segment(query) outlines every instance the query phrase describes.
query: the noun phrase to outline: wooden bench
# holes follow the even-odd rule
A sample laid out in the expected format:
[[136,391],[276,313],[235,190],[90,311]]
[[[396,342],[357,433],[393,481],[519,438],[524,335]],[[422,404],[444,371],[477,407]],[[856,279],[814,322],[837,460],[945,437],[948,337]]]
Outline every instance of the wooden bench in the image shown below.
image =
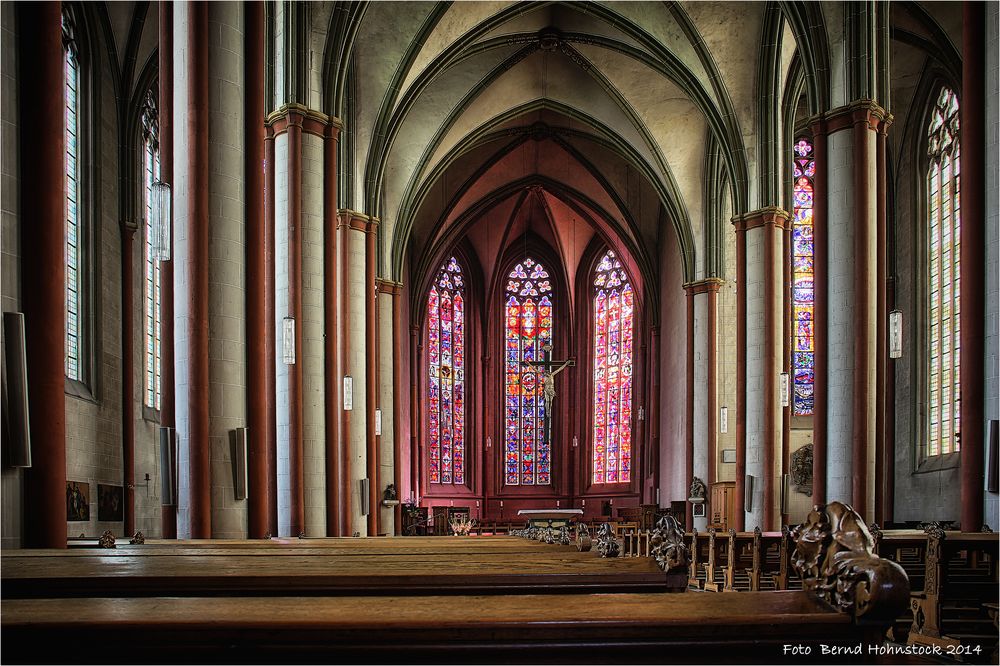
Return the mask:
[[997,638],[994,621],[989,615],[988,604],[998,602],[998,534],[947,532],[937,527],[928,529],[924,554],[925,570],[923,589],[913,593],[910,606],[914,619],[907,639],[911,644],[944,646],[953,649],[957,646],[976,647],[988,653],[996,648]]
[[[879,646],[886,627],[909,597],[905,576],[898,566],[873,556],[866,543],[830,538],[829,525],[849,523],[841,514],[836,521],[812,516],[798,529],[807,534],[794,561],[822,563],[804,572],[804,590],[781,592],[749,592],[733,595],[622,593],[551,595],[486,593],[488,585],[499,585],[501,593],[516,588],[508,578],[540,575],[545,567],[535,543],[524,540],[515,564],[502,571],[476,570],[477,586],[461,589],[461,576],[473,575],[474,563],[496,568],[504,553],[478,554],[459,544],[444,568],[441,555],[411,554],[404,548],[385,555],[359,554],[332,544],[317,547],[292,544],[289,549],[322,550],[322,555],[284,554],[281,547],[219,549],[231,553],[223,557],[206,556],[210,548],[196,549],[201,555],[175,555],[165,546],[137,554],[125,549],[98,554],[68,551],[3,555],[3,660],[56,663],[108,661],[105,651],[80,646],[114,646],[114,650],[165,662],[410,661],[640,661],[673,662],[742,660],[774,663],[788,657],[788,646]],[[589,571],[628,571],[652,561],[646,558],[602,558],[567,547],[542,544],[555,576],[571,571],[586,579]],[[323,587],[324,577],[335,577],[359,561],[370,571],[366,589],[344,595],[345,586]],[[379,578],[402,583],[403,570],[420,583],[396,595]],[[854,543],[848,572],[833,569],[834,554],[846,550]],[[824,585],[839,575],[850,575],[851,584]],[[476,539],[436,539],[442,547]],[[369,541],[384,544],[388,539],[354,540],[362,552]],[[843,505],[832,504],[825,511],[844,511]],[[265,596],[254,594],[269,581]],[[150,596],[137,595],[137,584]]]
[[103,551],[12,551],[2,555],[3,598],[39,598],[47,596],[85,596],[240,595],[248,596],[385,594],[495,594],[665,591],[667,578],[652,561],[641,559],[603,560],[575,550],[572,546],[554,547],[510,537],[483,539],[465,537],[416,539],[416,538],[345,539],[345,544],[313,547],[307,545],[205,548],[132,546]]

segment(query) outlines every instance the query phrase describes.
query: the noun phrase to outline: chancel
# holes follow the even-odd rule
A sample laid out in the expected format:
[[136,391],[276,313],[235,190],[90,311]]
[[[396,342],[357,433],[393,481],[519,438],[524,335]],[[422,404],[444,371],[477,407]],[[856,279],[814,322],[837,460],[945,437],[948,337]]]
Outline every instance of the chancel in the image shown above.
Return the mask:
[[2,661],[71,662],[104,658],[103,645],[168,661],[393,661],[782,662],[785,646],[874,646],[857,660],[929,650],[971,662],[995,660],[998,612],[1000,265],[997,2],[657,2],[77,1],[0,3],[0,210],[3,395],[2,537]]

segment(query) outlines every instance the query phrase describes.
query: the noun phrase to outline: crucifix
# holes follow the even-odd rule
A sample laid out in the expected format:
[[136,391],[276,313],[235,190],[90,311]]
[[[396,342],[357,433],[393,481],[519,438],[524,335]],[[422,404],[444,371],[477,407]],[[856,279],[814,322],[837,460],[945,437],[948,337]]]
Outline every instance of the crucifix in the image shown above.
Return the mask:
[[568,359],[561,361],[552,361],[552,344],[545,344],[542,348],[546,361],[525,361],[526,365],[535,368],[542,368],[542,393],[544,405],[544,431],[547,444],[551,444],[551,422],[553,411],[552,407],[556,393],[555,386],[555,376],[567,367],[575,367],[575,359]]

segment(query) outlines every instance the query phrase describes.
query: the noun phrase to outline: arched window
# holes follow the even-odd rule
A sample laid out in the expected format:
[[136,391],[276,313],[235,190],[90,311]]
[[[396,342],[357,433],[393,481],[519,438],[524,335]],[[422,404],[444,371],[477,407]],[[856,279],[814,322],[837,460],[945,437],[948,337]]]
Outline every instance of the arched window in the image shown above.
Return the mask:
[[156,100],[151,90],[146,96],[141,116],[143,135],[143,154],[142,158],[144,229],[144,297],[143,302],[144,334],[144,404],[151,409],[159,410],[161,394],[161,304],[160,265],[155,253],[151,195],[153,183],[160,180],[160,155],[158,141],[158,120]]
[[82,382],[87,381],[86,371],[88,366],[85,356],[85,331],[87,319],[85,292],[86,288],[86,271],[85,232],[82,213],[82,184],[81,129],[82,103],[80,55],[73,18],[64,9],[62,21],[64,52],[65,121],[66,219],[66,345],[65,373],[68,378]]
[[553,292],[548,271],[534,259],[526,258],[510,271],[505,291],[505,471],[504,476],[506,485],[547,485],[551,483],[551,453],[548,435],[541,372],[529,364],[546,359],[546,346],[550,354],[553,340]]
[[465,281],[461,267],[455,257],[451,257],[440,269],[428,295],[429,396],[429,483],[461,485],[465,483],[465,375],[464,371],[465,351]]
[[792,233],[792,299],[793,307],[792,318],[793,405],[793,414],[800,416],[812,415],[814,407],[814,253],[813,219],[815,162],[811,141],[801,137],[793,147],[794,213]]
[[960,174],[959,107],[957,98],[951,90],[944,88],[938,97],[928,128],[928,152],[927,195],[929,276],[929,431],[926,454],[930,456],[945,454],[960,450],[956,436],[960,425],[959,337],[960,289],[959,279],[960,243]]
[[632,393],[634,293],[623,267],[613,251],[609,250],[597,265],[593,281],[594,295],[594,408],[593,483],[627,483],[631,477],[632,439]]

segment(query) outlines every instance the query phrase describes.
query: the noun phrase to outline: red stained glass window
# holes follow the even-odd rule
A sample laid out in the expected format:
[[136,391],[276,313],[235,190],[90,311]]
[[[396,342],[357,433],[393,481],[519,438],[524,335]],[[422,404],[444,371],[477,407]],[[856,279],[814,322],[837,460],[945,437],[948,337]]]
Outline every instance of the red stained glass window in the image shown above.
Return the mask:
[[429,479],[430,483],[461,485],[465,482],[465,278],[456,257],[451,257],[440,269],[428,297],[429,401],[429,431],[428,435]]
[[545,432],[545,405],[543,399],[542,370],[529,366],[529,362],[545,360],[543,348],[552,344],[553,320],[553,292],[549,274],[543,266],[532,258],[526,258],[509,273],[505,293],[504,351],[505,415],[505,453],[504,476],[506,485],[547,485],[551,483],[551,451]]
[[623,267],[613,251],[608,250],[595,270],[594,285],[594,406],[593,483],[624,483],[630,481],[632,464],[632,410],[634,293]]
[[792,330],[793,414],[803,416],[813,414],[814,404],[814,246],[813,225],[815,162],[812,143],[802,137],[793,147],[794,213],[792,232]]

